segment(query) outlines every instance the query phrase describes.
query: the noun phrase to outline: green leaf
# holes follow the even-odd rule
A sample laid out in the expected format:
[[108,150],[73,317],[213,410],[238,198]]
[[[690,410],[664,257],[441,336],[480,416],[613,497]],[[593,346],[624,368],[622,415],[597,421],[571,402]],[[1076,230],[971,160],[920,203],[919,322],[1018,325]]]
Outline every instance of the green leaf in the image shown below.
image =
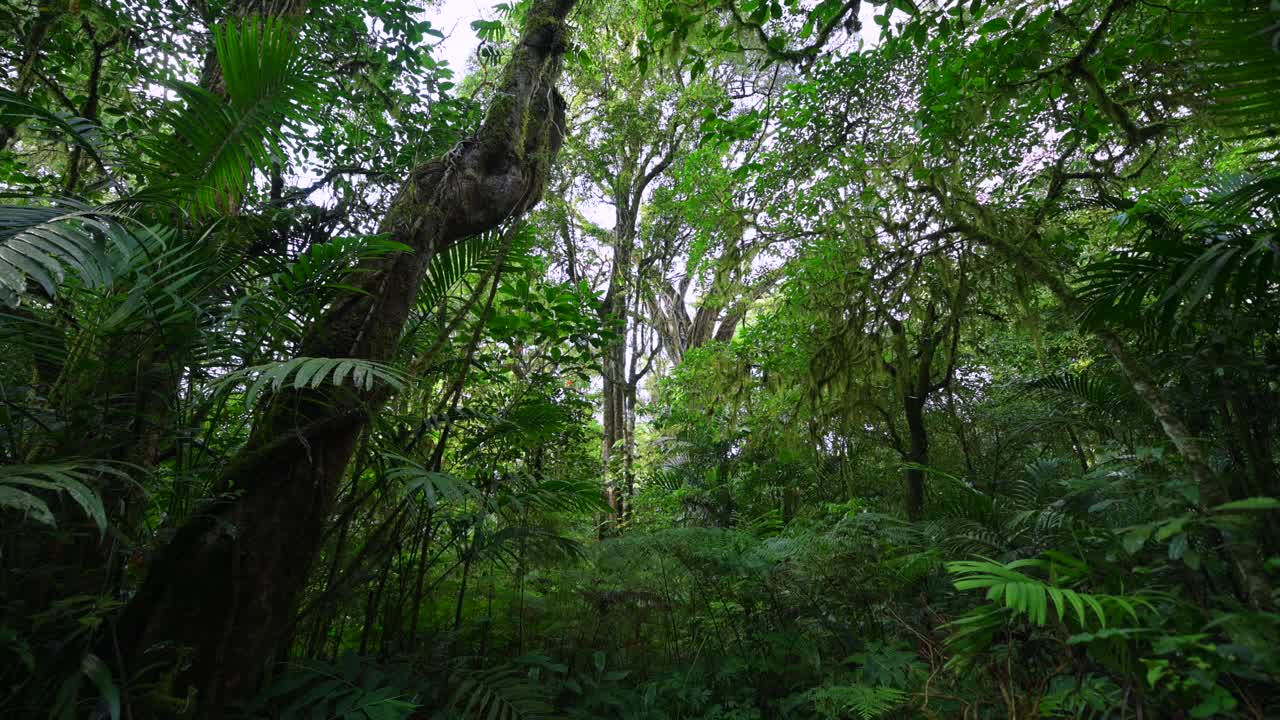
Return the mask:
[[96,655],[88,654],[82,659],[81,670],[93,683],[106,702],[111,720],[120,720],[121,712],[121,702],[119,690],[114,682],[110,671],[107,667]]
[[979,30],[980,34],[985,35],[1008,30],[1011,28],[1009,21],[1001,16],[987,21],[980,26]]
[[32,487],[69,495],[95,523],[101,532],[105,532],[107,525],[106,511],[97,492],[90,489],[89,484],[104,475],[109,475],[124,483],[133,482],[121,468],[102,462],[74,461],[39,465],[18,465],[0,466],[0,505],[8,506],[27,514],[38,522],[50,525],[54,524],[53,516],[44,500],[14,486]]
[[1142,525],[1130,529],[1125,533],[1122,539],[1122,543],[1125,550],[1130,554],[1135,554],[1140,550],[1152,533],[1155,528],[1151,525]]
[[19,512],[39,523],[52,526],[56,525],[54,517],[47,504],[39,498],[27,492],[11,487],[0,485],[0,507],[5,507]]
[[1247,511],[1264,511],[1280,509],[1280,501],[1275,498],[1259,496],[1260,497],[1252,497],[1227,503],[1213,508],[1214,512]]

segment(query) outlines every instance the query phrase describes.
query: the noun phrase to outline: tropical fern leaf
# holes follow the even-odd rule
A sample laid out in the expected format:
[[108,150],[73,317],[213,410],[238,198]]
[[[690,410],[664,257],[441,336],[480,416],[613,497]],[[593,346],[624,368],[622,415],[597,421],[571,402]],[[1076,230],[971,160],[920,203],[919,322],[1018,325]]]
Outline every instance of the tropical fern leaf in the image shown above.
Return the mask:
[[548,512],[573,512],[580,513],[599,512],[607,510],[608,506],[603,497],[601,486],[596,482],[589,480],[571,480],[552,478],[542,478],[530,482],[522,483],[520,487],[506,497],[505,502],[519,511]]
[[396,252],[412,252],[412,248],[379,235],[334,238],[328,242],[310,246],[294,260],[273,275],[272,279],[281,294],[288,295],[311,293],[339,287],[339,281],[346,277],[360,260],[377,258]]
[[645,482],[645,484],[654,486],[662,490],[666,493],[674,493],[685,485],[685,480],[681,468],[670,467],[656,468]]
[[1117,390],[1124,390],[1120,383],[1111,382],[1112,379],[1099,377],[1095,374],[1079,372],[1070,372],[1042,376],[1027,380],[1022,384],[1026,390],[1048,392],[1070,397],[1097,408],[1106,408],[1115,400]]
[[311,245],[291,260],[268,254],[246,260],[240,246],[229,243],[228,258],[219,258],[219,262],[229,268],[229,275],[238,287],[246,288],[243,295],[235,301],[232,313],[238,321],[281,338],[300,340],[306,327],[319,315],[337,293],[347,288],[351,274],[361,261],[410,249],[404,245],[380,236],[338,236],[327,242]]
[[273,708],[281,719],[322,717],[334,720],[402,720],[410,715],[417,707],[408,677],[389,672],[354,654],[347,653],[334,664],[312,661],[294,664],[263,695],[259,704]]
[[456,688],[449,706],[462,717],[490,720],[538,720],[552,717],[554,708],[548,703],[542,687],[528,678],[527,674],[516,668],[507,665],[488,670],[460,670],[455,674],[454,683]]
[[1138,607],[1155,610],[1146,599],[1136,596],[1129,597],[1084,593],[1050,584],[1021,572],[1025,568],[1047,568],[1050,564],[1040,559],[1026,559],[1005,563],[983,559],[971,561],[957,561],[946,563],[947,571],[956,576],[954,587],[961,591],[986,589],[986,599],[1026,617],[1039,626],[1044,626],[1050,617],[1050,602],[1057,621],[1064,621],[1067,617],[1067,609],[1074,611],[1074,618],[1082,628],[1105,627],[1122,614],[1138,622]]
[[427,269],[419,297],[419,304],[428,312],[435,311],[448,293],[463,279],[469,275],[489,271],[502,256],[506,232],[516,233],[506,253],[505,263],[510,265],[527,255],[536,240],[536,236],[531,227],[523,224],[514,228],[495,230],[460,241],[432,257]]
[[907,693],[896,688],[853,685],[825,685],[805,693],[803,697],[813,703],[821,717],[834,719],[849,717],[852,713],[862,720],[874,720],[885,716],[902,705]]
[[398,370],[385,364],[362,359],[298,357],[285,361],[255,366],[234,372],[219,380],[217,389],[224,390],[243,384],[247,387],[245,399],[246,405],[252,406],[263,391],[269,390],[274,392],[286,387],[295,389],[316,388],[324,384],[342,385],[349,381],[352,387],[363,390],[372,390],[377,382],[385,383],[397,391],[403,389],[408,379]]
[[52,526],[56,524],[55,516],[44,498],[32,491],[46,491],[69,496],[98,527],[100,531],[105,531],[107,524],[106,511],[99,496],[91,487],[104,475],[125,482],[133,482],[121,467],[110,463],[89,461],[34,465],[18,465],[0,466],[0,506],[14,510],[39,523]]
[[442,499],[457,503],[470,499],[478,499],[482,496],[472,485],[451,474],[431,471],[409,458],[394,454],[387,455],[400,465],[387,472],[388,479],[404,484],[401,489],[406,496],[412,496],[420,493],[430,507],[436,507]]
[[66,271],[74,272],[88,287],[107,287],[121,269],[120,258],[132,257],[139,249],[161,243],[157,233],[136,223],[126,215],[104,208],[91,208],[68,201],[62,205],[49,207],[0,205],[0,299],[15,306],[29,293],[31,282],[39,285],[47,296],[54,296],[66,278]]
[[295,28],[281,18],[253,16],[244,20],[241,26],[227,25],[215,31],[216,52],[227,92],[225,100],[213,91],[185,82],[171,86],[181,103],[167,110],[163,119],[173,130],[172,135],[144,143],[152,158],[153,193],[186,196],[196,210],[211,210],[234,203],[250,182],[254,168],[263,168],[280,157],[279,147],[287,143],[290,127],[302,121],[313,86],[304,69]]
[[586,548],[580,541],[560,534],[548,529],[526,524],[510,525],[487,536],[482,551],[490,554],[510,569],[514,569],[522,562],[533,560],[544,560],[581,559],[586,556]]

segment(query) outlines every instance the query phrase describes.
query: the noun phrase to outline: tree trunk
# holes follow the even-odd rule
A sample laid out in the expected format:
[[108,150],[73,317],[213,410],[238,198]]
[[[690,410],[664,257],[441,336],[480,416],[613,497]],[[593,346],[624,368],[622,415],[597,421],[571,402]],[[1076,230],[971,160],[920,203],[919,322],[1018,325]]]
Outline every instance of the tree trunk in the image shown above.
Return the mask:
[[636,445],[635,430],[637,394],[637,385],[633,378],[627,384],[625,388],[625,407],[623,448],[624,452],[623,463],[623,477],[622,496],[619,503],[619,520],[624,521],[630,517],[635,489],[635,465]]
[[[628,373],[626,358],[631,290],[632,257],[635,239],[636,210],[630,204],[631,192],[614,198],[616,203],[613,255],[610,282],[601,311],[602,319],[610,331],[617,334],[606,349],[602,368],[603,402],[603,430],[602,463],[605,479],[606,499],[611,509],[610,517],[601,525],[601,535],[610,533],[622,517],[624,489],[619,486],[619,472],[626,464],[627,387]],[[619,187],[630,188],[631,182],[619,182]],[[616,451],[624,454],[622,461],[615,457]]]
[[616,452],[625,452],[624,440],[626,398],[625,377],[626,372],[625,357],[626,348],[625,341],[615,341],[605,352],[602,369],[603,379],[603,433],[601,457],[605,482],[606,499],[611,509],[610,515],[601,526],[601,534],[609,534],[620,514],[622,493],[618,481],[617,466],[621,464],[615,456]]
[[909,433],[909,442],[905,459],[910,464],[906,470],[906,512],[908,519],[913,522],[921,520],[924,512],[925,471],[920,467],[928,464],[928,436],[924,421],[924,397],[908,396],[903,404]]
[[[625,505],[630,492],[634,454],[631,430],[634,426],[634,401],[629,399],[637,379],[627,361],[627,354],[632,302],[639,304],[633,263],[641,207],[648,187],[673,161],[678,144],[671,142],[660,158],[642,156],[640,146],[629,146],[618,159],[618,171],[608,191],[615,206],[615,223],[613,237],[613,258],[609,284],[601,311],[601,318],[617,336],[606,350],[603,367],[604,413],[604,442],[602,450],[602,463],[605,473],[606,495],[613,516],[600,525],[600,535],[608,533],[625,514]],[[621,462],[614,456],[615,450],[624,453]],[[621,486],[614,466],[621,470]]]
[[[129,673],[152,662],[144,653],[156,643],[170,642],[191,648],[190,666],[169,669],[178,675],[175,687],[193,686],[198,692],[197,718],[222,718],[227,707],[251,699],[295,614],[297,597],[313,564],[338,484],[370,418],[385,397],[385,389],[362,393],[344,386],[284,391],[269,399],[246,446],[224,472],[222,486],[232,490],[190,520],[158,556],[140,590],[125,609],[105,645],[103,657],[117,657]],[[566,46],[567,16],[575,0],[534,0],[516,49],[505,67],[489,111],[477,135],[448,154],[414,170],[398,194],[380,230],[413,250],[366,262],[347,281],[355,289],[337,298],[303,341],[301,356],[358,358],[376,361],[390,360],[431,258],[452,244],[516,217],[535,205],[563,140],[564,103],[555,88]]]

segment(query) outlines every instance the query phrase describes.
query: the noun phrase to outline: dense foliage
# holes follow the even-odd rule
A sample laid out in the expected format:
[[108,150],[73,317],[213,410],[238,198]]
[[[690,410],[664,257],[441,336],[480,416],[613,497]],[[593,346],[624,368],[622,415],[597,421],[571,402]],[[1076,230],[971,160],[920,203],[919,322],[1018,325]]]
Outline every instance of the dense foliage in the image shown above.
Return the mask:
[[430,7],[410,0],[0,0],[0,290],[0,716],[41,718],[703,718],[1263,718],[1280,716],[1280,228],[1280,6],[1269,0],[532,0],[499,4],[472,25],[478,45],[465,68],[448,67]]

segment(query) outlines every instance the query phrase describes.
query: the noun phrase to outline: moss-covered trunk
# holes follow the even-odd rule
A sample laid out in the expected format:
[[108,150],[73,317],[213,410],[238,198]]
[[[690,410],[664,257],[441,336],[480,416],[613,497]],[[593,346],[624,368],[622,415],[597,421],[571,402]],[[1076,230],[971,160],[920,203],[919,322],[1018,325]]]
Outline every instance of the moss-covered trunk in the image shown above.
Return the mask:
[[904,401],[904,408],[909,435],[908,447],[905,459],[908,464],[905,474],[906,494],[905,508],[908,519],[913,522],[923,519],[925,498],[925,472],[923,468],[929,463],[928,444],[928,435],[924,420],[925,401],[923,397],[908,396]]
[[[224,473],[221,485],[230,492],[184,525],[154,563],[148,577],[107,638],[103,657],[117,657],[129,673],[152,663],[146,651],[163,642],[190,649],[189,662],[174,669],[176,696],[195,688],[198,717],[222,717],[226,708],[253,696],[293,621],[297,598],[311,569],[336,490],[360,437],[384,394],[335,387],[278,392],[256,423],[249,442]],[[414,250],[366,263],[347,281],[356,288],[335,301],[304,340],[300,356],[390,359],[432,256],[452,244],[522,214],[539,200],[548,171],[561,145],[565,106],[555,88],[566,43],[566,18],[574,0],[536,0],[478,135],[450,152],[410,173],[380,230]]]

